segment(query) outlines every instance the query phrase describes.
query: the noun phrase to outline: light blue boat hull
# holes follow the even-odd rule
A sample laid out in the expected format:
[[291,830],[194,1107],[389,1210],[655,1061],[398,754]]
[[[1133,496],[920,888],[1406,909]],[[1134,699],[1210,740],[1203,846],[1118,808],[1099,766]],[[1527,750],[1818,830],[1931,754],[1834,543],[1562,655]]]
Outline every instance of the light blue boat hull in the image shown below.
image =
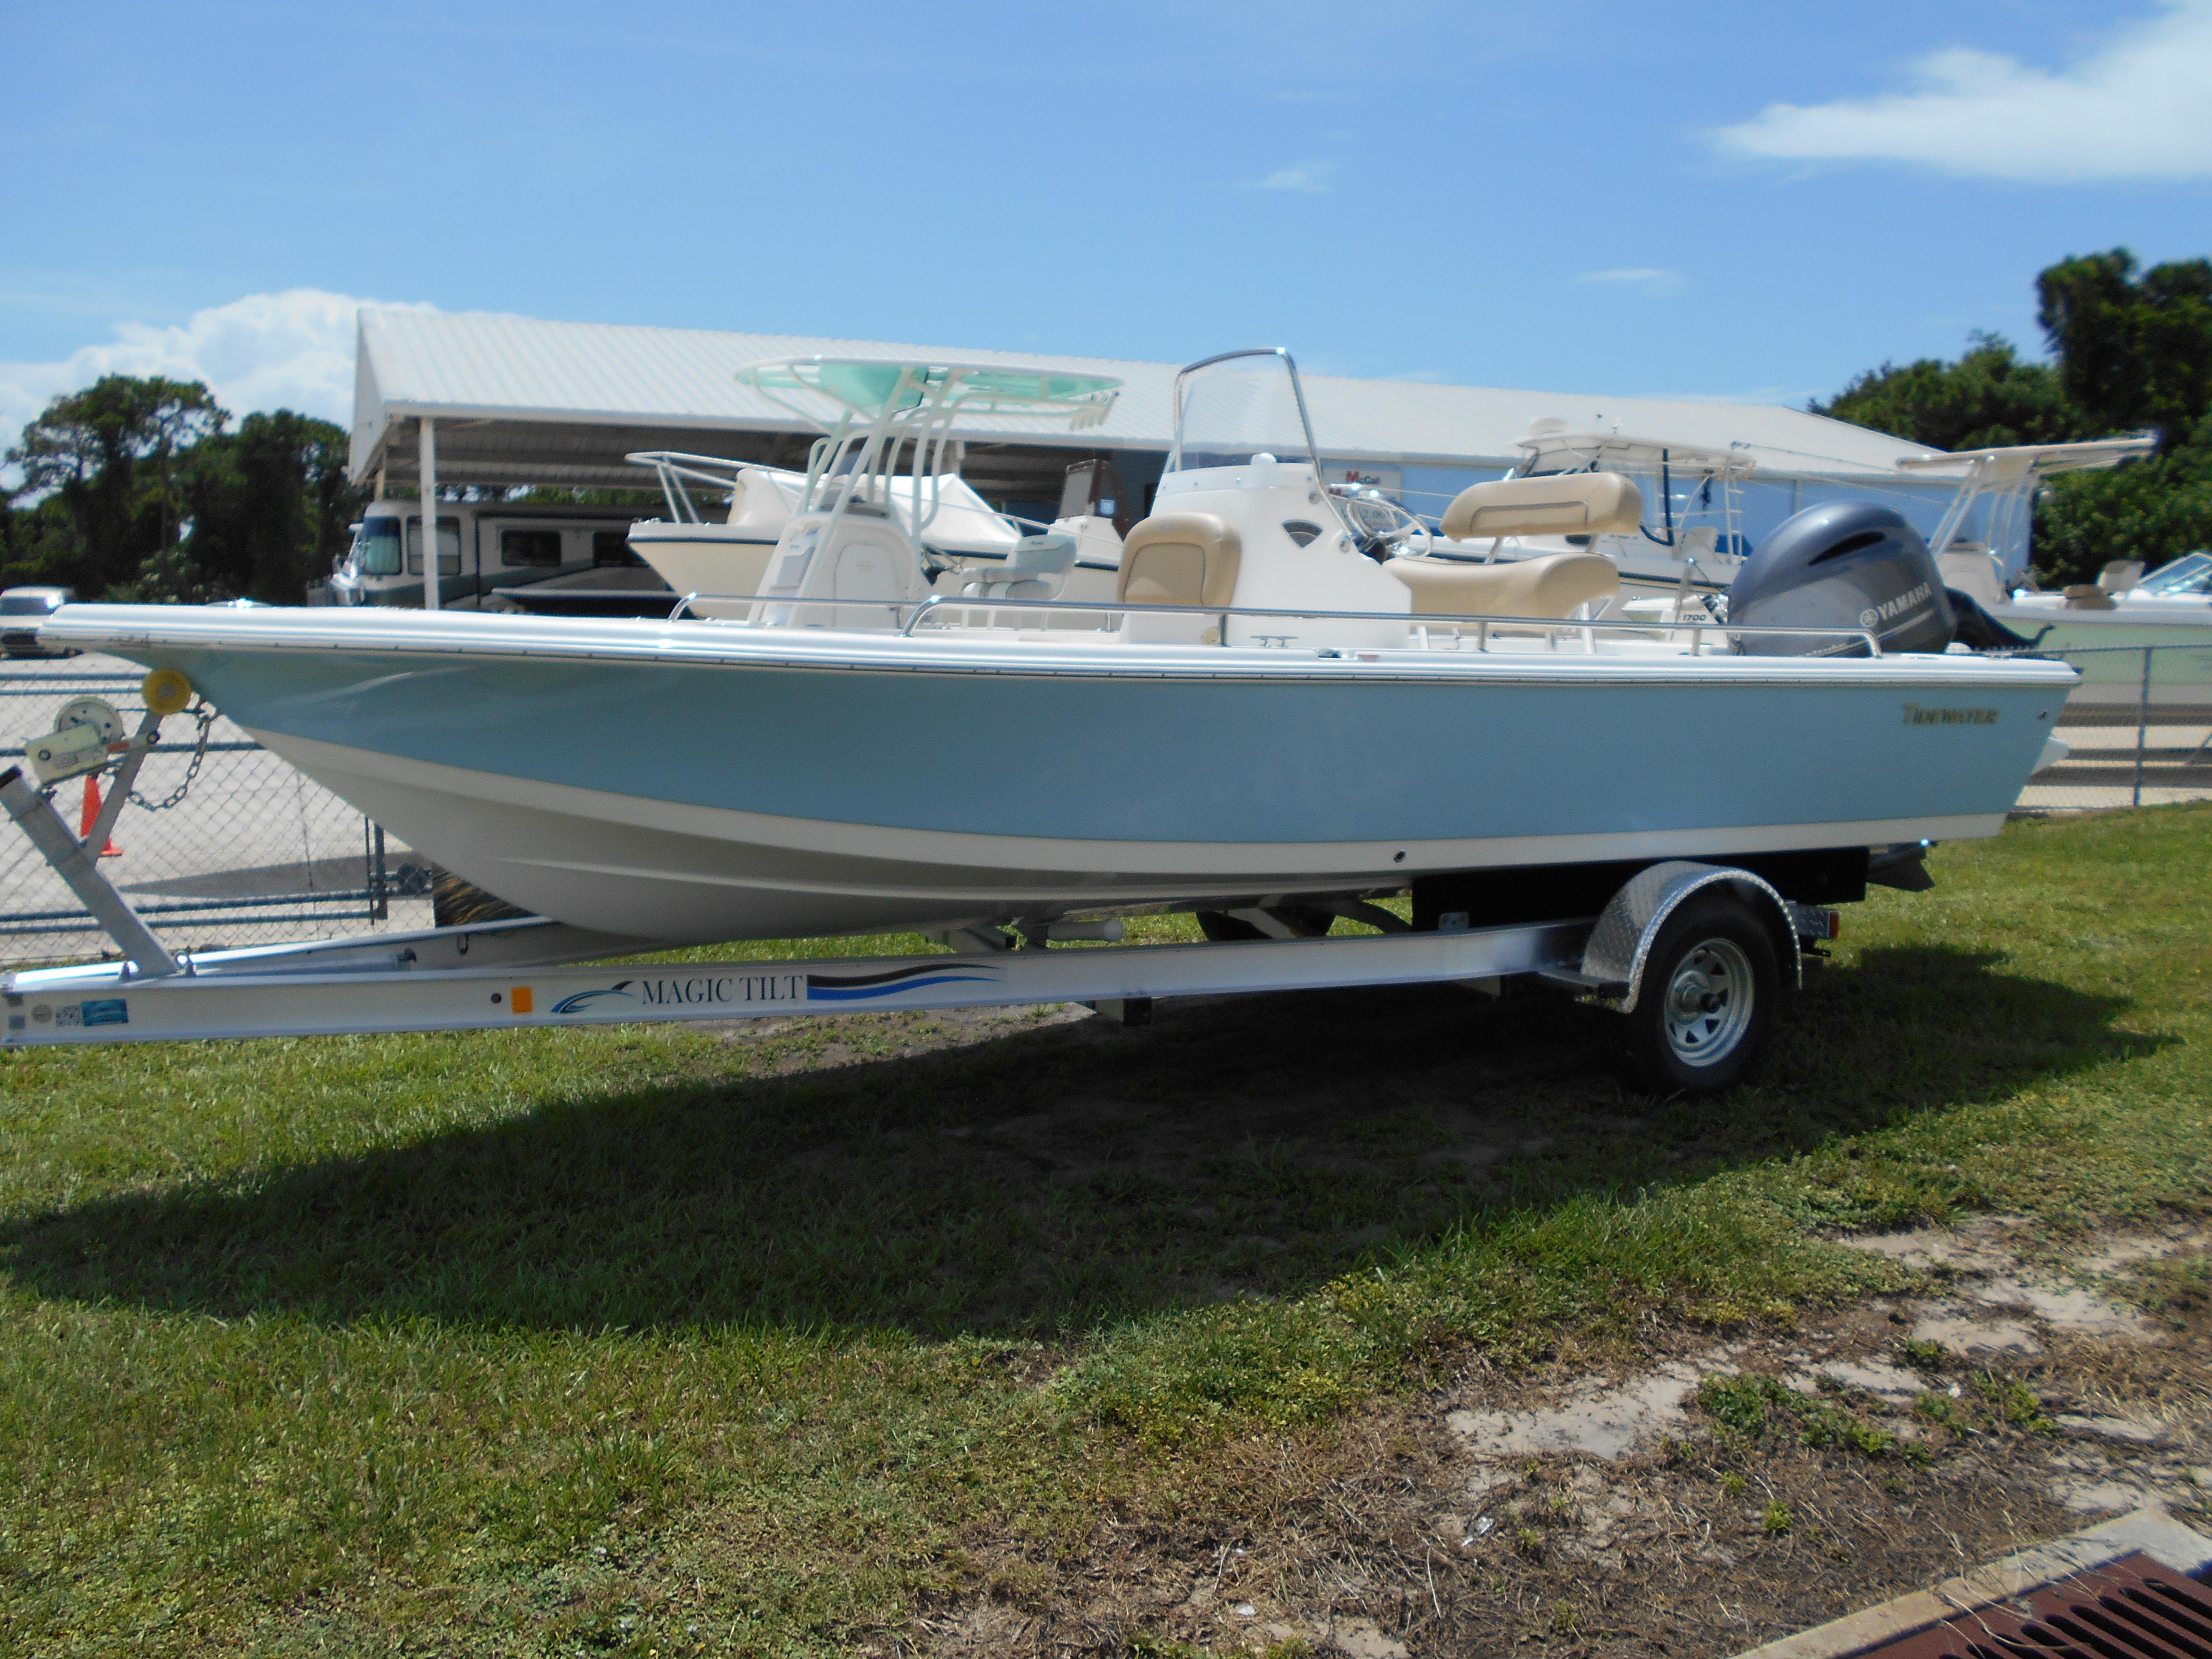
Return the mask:
[[1431,871],[1601,859],[1712,855],[1992,833],[2035,765],[2072,679],[2051,665],[1931,659],[1840,663],[1459,658],[1407,651],[1359,663],[1276,652],[960,652],[943,643],[721,632],[718,648],[665,649],[659,623],[489,624],[518,635],[514,649],[410,649],[445,620],[413,617],[365,649],[276,641],[261,614],[214,639],[108,623],[101,647],[183,672],[228,716],[442,864],[517,904],[603,931],[683,942],[1036,918],[1081,909],[1389,888]]

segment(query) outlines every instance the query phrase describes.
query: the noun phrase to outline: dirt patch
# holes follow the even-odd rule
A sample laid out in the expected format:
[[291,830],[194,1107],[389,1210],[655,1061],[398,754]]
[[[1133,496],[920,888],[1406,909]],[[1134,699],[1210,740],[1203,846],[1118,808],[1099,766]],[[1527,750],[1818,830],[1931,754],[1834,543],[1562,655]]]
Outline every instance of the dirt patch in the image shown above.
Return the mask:
[[1178,1511],[1129,1513],[1059,1559],[977,1540],[977,1593],[913,1632],[915,1647],[939,1654],[1310,1652],[1409,1656],[1521,1652],[1614,1656],[1728,1655],[1910,1590],[2112,1513],[2153,1504],[2212,1530],[2212,1309],[2185,1291],[2163,1303],[2124,1277],[2148,1263],[2202,1262],[2212,1237],[2181,1227],[2113,1242],[2069,1261],[2002,1219],[1953,1231],[1853,1241],[1927,1273],[1924,1292],[1719,1344],[1656,1316],[1647,1323],[1648,1369],[1603,1378],[1568,1363],[1516,1379],[1483,1374],[1333,1432],[1258,1437],[1193,1465],[1211,1489],[1182,1494]]
[[1454,1411],[1446,1415],[1446,1426],[1465,1439],[1476,1457],[1496,1460],[1548,1454],[1583,1454],[1613,1460],[1688,1430],[1690,1400],[1705,1374],[1725,1365],[1729,1350],[1720,1350],[1701,1362],[1675,1362],[1653,1372],[1618,1382],[1591,1383],[1565,1395],[1553,1405],[1517,1410]]

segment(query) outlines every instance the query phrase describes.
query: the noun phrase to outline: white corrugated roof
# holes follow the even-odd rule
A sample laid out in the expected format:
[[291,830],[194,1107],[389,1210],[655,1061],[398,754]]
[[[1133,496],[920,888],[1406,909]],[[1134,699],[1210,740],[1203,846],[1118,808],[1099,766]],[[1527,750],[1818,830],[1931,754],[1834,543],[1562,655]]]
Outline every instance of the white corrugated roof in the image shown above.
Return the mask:
[[[364,309],[360,313],[352,466],[357,477],[378,463],[397,426],[420,417],[529,425],[745,432],[793,430],[791,415],[734,380],[738,368],[767,360],[810,355],[952,359],[1027,367],[1063,367],[1121,378],[1126,388],[1103,425],[1076,434],[1045,422],[1012,420],[962,430],[971,438],[1097,448],[1164,449],[1170,441],[1173,364],[850,339],[552,322],[501,314]],[[1709,449],[1742,445],[1762,471],[1895,478],[1898,459],[1938,451],[1790,408],[1310,375],[1304,378],[1319,446],[1326,457],[1385,464],[1508,465],[1522,459],[1516,447],[1536,418],[1559,418],[1576,432],[1620,430]]]

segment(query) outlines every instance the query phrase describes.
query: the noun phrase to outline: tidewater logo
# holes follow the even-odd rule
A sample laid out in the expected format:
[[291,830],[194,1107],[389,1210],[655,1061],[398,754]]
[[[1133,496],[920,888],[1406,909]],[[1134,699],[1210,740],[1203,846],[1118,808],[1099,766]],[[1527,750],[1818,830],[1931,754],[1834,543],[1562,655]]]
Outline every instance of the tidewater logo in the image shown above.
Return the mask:
[[1908,702],[1904,705],[1904,723],[1909,725],[1993,725],[1998,722],[1999,711],[1992,708],[1930,708]]

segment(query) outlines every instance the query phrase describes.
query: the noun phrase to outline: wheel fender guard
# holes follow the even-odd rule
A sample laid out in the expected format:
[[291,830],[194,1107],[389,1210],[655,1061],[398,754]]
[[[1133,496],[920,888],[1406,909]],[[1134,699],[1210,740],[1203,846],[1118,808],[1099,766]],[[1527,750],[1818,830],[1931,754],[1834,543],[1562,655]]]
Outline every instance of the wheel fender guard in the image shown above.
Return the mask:
[[1769,924],[1792,989],[1802,985],[1795,908],[1767,881],[1743,869],[1699,862],[1676,860],[1655,865],[1637,874],[1615,894],[1600,917],[1585,947],[1580,974],[1554,976],[1624,1015],[1636,1009],[1649,952],[1674,911],[1689,898],[1711,887],[1725,884]]

